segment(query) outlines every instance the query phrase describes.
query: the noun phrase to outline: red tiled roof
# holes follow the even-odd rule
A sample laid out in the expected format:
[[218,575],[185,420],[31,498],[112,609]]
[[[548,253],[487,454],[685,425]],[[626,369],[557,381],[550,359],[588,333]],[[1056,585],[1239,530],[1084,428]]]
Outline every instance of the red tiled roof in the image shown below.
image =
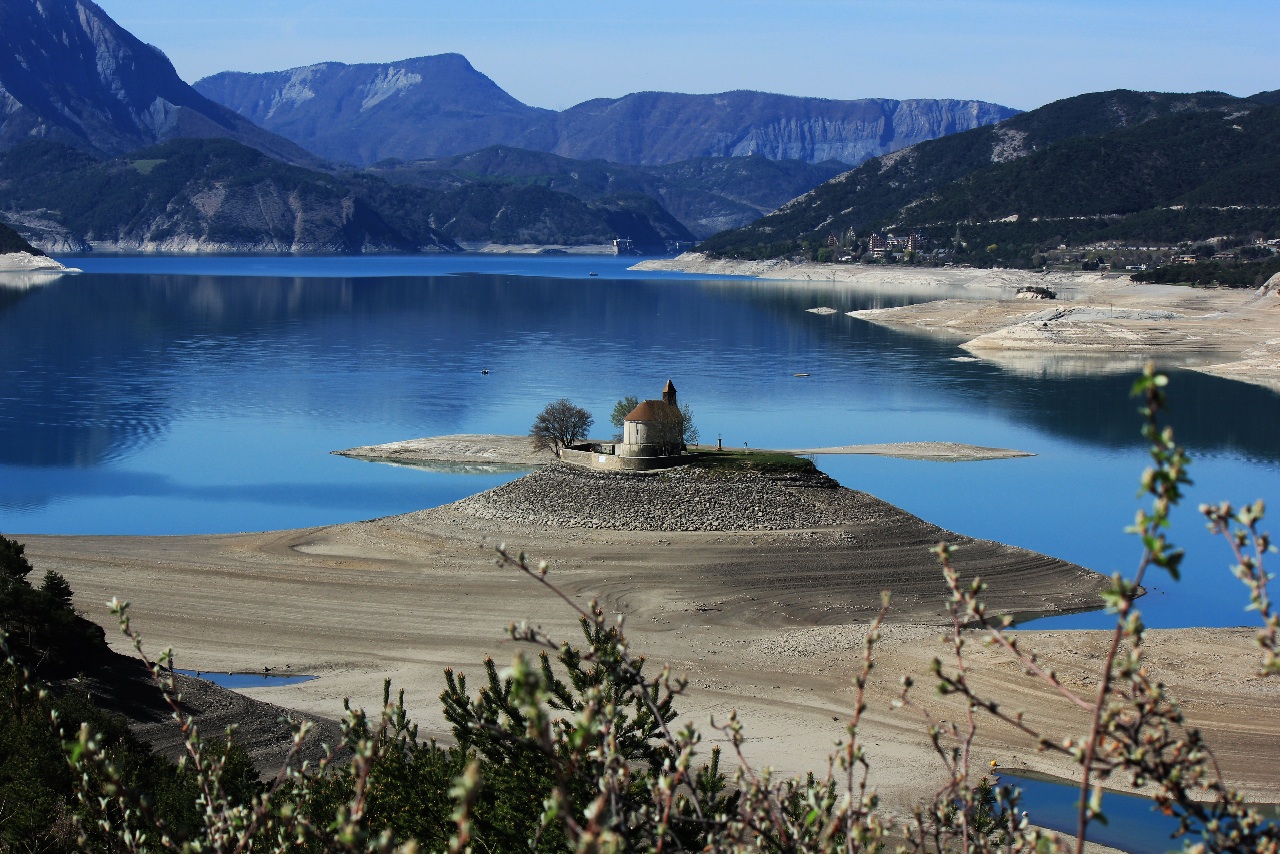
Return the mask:
[[638,405],[625,417],[624,421],[658,421],[678,414],[678,409],[661,400],[645,400]]

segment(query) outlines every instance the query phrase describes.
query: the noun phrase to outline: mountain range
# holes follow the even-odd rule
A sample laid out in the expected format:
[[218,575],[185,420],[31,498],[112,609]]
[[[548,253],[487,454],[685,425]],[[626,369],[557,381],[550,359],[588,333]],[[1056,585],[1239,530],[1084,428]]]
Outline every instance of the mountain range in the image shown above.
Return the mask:
[[619,163],[653,165],[706,157],[728,157],[758,154],[774,160],[837,161],[853,164],[925,140],[1002,120],[1018,111],[980,100],[896,99],[829,100],[744,91],[705,95],[645,91],[614,99],[594,99],[559,112],[528,106],[513,97],[456,53],[378,64],[327,63],[269,73],[222,72],[195,82],[196,90],[259,125],[331,160],[366,166],[388,158],[411,160],[463,154],[493,145],[510,146],[578,159],[600,159]]
[[1280,231],[1276,162],[1280,152],[1280,89],[1241,99],[1220,93],[1170,94],[1120,90],[1068,98],[1023,114],[984,101],[871,99],[838,101],[739,91],[708,95],[644,92],[553,111],[522,104],[456,53],[367,66],[328,63],[266,74],[221,73],[189,87],[159,50],[136,39],[89,0],[0,0],[0,217],[44,251],[107,249],[186,251],[444,251],[488,243],[580,246],[627,238],[647,252],[703,239],[708,254],[738,257],[816,257],[818,247],[877,229],[914,231],[976,263],[1029,264],[1048,247],[1112,240],[1176,241]]
[[332,252],[450,250],[458,248],[447,237],[429,230],[408,235],[388,224],[376,208],[339,180],[320,172],[284,164],[244,145],[227,139],[179,139],[107,160],[56,142],[32,141],[0,152],[0,205],[11,223],[34,243],[64,251],[86,250],[93,246],[118,251],[207,251]]
[[[522,104],[454,53],[374,66],[330,63],[266,75],[219,74],[198,85],[236,108],[230,110],[183,82],[162,52],[128,33],[90,0],[4,0],[0,5],[0,151],[11,150],[0,173],[0,214],[45,250],[121,249],[307,251],[370,251],[453,248],[454,241],[583,245],[625,238],[652,252],[749,222],[869,155],[1008,115],[1007,108],[975,101],[828,101],[742,92],[711,96],[647,93],[589,102],[559,113]],[[169,144],[191,139],[226,140],[255,149],[271,161],[256,159],[232,146]],[[180,176],[178,163],[195,170]]]
[[1213,92],[1186,95],[1119,90],[1064,99],[993,125],[930,141],[873,160],[818,187],[749,225],[714,236],[699,247],[714,256],[749,258],[785,257],[808,253],[834,235],[896,229],[919,232],[941,243],[956,239],[986,250],[970,253],[973,263],[1028,264],[1035,253],[1064,244],[1075,246],[1102,240],[1149,240],[1169,243],[1280,227],[1280,176],[1275,167],[1280,149],[1280,107],[1267,106],[1267,94],[1246,99]]

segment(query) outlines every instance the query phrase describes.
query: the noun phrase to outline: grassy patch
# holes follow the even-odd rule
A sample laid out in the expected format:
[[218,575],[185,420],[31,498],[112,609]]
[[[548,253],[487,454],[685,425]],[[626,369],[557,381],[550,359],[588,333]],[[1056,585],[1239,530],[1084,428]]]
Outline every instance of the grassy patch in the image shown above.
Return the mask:
[[165,162],[163,159],[144,159],[133,161],[131,164],[136,171],[143,175],[149,175],[156,167]]
[[816,471],[816,467],[811,460],[784,453],[770,452],[723,450],[696,450],[691,452],[693,458],[688,465],[704,470],[722,472],[740,472],[805,474]]

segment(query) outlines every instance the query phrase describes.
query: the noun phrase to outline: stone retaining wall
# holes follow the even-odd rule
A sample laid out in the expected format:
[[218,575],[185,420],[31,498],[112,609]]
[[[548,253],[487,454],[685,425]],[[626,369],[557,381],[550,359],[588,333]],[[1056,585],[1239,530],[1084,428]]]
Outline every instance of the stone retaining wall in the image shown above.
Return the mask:
[[602,471],[652,471],[680,465],[687,460],[679,456],[651,457],[632,457],[577,448],[565,448],[560,451],[560,459],[566,463]]

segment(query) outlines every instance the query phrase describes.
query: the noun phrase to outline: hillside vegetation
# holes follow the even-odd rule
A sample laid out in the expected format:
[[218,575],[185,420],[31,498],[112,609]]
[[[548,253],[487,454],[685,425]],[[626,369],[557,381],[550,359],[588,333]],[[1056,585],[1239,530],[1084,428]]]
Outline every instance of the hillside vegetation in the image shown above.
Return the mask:
[[1217,93],[1178,95],[1121,91],[1080,96],[1051,104],[991,126],[924,143],[869,162],[795,200],[767,218],[707,240],[700,248],[713,256],[748,258],[784,257],[810,252],[832,235],[894,229],[919,232],[971,262],[1029,265],[1037,252],[1065,244],[1073,247],[1106,240],[1178,242],[1231,234],[1274,233],[1280,224],[1280,178],[1274,166],[1280,146],[1280,109]]
[[489,182],[466,184],[446,191],[396,185],[370,175],[335,175],[281,163],[230,140],[177,140],[106,161],[56,142],[29,142],[0,153],[0,211],[33,241],[63,229],[81,239],[113,249],[177,251],[303,251],[340,252],[457,250],[456,240],[505,243],[560,243],[570,245],[605,243],[620,237],[633,239],[639,247],[661,251],[669,240],[692,242],[693,236],[654,200],[616,195],[588,202],[548,188]]
[[88,240],[122,248],[180,250],[195,248],[279,251],[313,251],[414,250],[421,244],[451,249],[451,242],[439,234],[406,235],[389,225],[377,211],[338,180],[307,169],[282,164],[253,149],[228,140],[177,140],[107,161],[52,143],[27,143],[0,153],[0,207],[17,212],[39,212]]
[[492,146],[466,155],[413,161],[386,160],[363,171],[397,184],[437,190],[451,190],[478,183],[490,183],[535,186],[567,194],[589,202],[614,196],[640,194],[653,198],[698,239],[752,221],[849,168],[838,161],[811,164],[796,160],[776,161],[760,155],[726,158],[700,158],[657,166],[638,166],[599,160],[575,160],[548,153],[505,146]]
[[0,223],[0,254],[23,252],[36,255],[44,255],[41,251],[32,246],[15,231],[7,225]]

